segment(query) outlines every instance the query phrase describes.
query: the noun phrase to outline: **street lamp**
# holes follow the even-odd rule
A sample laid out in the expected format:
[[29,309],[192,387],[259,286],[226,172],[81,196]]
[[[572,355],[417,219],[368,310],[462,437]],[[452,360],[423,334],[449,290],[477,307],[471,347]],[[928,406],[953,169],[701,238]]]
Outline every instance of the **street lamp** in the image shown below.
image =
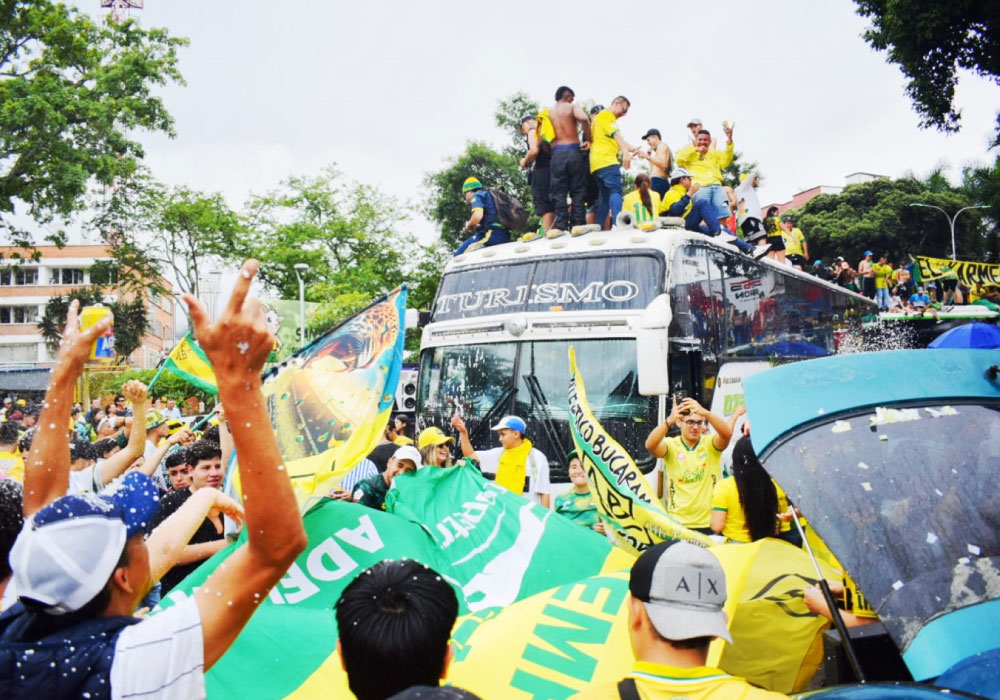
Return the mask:
[[955,228],[955,223],[959,215],[964,211],[972,209],[983,209],[990,208],[989,205],[977,205],[965,207],[957,211],[954,216],[949,217],[948,213],[942,208],[935,205],[931,205],[922,203],[912,203],[908,206],[915,207],[922,207],[936,209],[946,216],[949,221],[950,227],[951,239],[953,251],[952,256],[953,261],[957,259],[956,249]]
[[305,305],[304,296],[305,286],[303,278],[300,273],[309,269],[309,265],[305,263],[298,263],[293,266],[299,285],[300,317],[300,347],[305,347]]

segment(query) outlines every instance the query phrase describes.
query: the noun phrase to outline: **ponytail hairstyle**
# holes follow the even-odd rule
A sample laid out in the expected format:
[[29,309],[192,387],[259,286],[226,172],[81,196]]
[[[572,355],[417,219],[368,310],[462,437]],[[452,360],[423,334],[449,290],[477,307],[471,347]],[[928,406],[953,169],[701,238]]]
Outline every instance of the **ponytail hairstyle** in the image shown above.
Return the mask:
[[746,526],[752,541],[774,536],[777,531],[777,519],[778,501],[776,488],[770,477],[757,458],[749,436],[744,436],[737,441],[732,454],[733,462],[732,467],[733,475],[737,488],[740,502],[745,514]]
[[648,174],[644,173],[640,173],[635,178],[635,184],[640,194],[640,198],[645,209],[649,212],[650,216],[654,215],[652,203],[650,195],[651,180]]

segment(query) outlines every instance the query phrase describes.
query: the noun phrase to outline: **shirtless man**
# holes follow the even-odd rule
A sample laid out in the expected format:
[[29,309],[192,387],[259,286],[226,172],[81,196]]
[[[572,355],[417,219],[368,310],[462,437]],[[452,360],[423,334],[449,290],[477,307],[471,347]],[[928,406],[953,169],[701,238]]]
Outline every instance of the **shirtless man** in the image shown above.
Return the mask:
[[[569,224],[576,226],[585,224],[585,199],[587,183],[588,161],[584,152],[589,149],[592,137],[589,117],[580,107],[574,104],[575,94],[569,87],[562,86],[557,89],[555,96],[556,102],[549,111],[555,132],[550,165],[550,191],[555,211],[554,230],[566,230]],[[567,192],[572,200],[571,223],[567,203]],[[585,141],[580,144],[578,126],[582,126]]]
[[642,139],[646,141],[649,147],[649,152],[639,151],[639,157],[648,161],[651,167],[651,189],[659,193],[662,198],[670,187],[669,174],[672,156],[669,148],[662,140],[661,133],[656,129],[649,129]]

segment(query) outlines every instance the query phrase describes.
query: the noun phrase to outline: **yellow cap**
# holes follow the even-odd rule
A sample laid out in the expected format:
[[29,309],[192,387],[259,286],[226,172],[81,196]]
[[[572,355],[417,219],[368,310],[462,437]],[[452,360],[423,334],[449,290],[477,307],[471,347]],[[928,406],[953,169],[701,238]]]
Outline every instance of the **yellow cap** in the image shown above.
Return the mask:
[[454,441],[454,438],[446,436],[440,428],[434,427],[429,427],[421,432],[418,438],[418,448],[422,451],[426,446],[433,445],[439,445]]

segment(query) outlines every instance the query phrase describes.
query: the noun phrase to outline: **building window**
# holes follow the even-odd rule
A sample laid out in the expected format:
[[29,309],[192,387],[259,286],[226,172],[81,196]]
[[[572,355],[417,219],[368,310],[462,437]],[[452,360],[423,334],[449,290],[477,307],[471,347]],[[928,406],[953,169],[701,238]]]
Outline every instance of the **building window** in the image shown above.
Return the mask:
[[38,282],[38,268],[14,267],[5,267],[0,269],[0,285],[5,286],[13,286],[36,285]]
[[6,344],[0,345],[0,363],[27,362],[35,362],[37,359],[37,344],[31,343],[27,344]]
[[84,270],[77,268],[54,268],[50,270],[50,284],[55,285],[78,285],[84,283]]
[[17,324],[34,323],[37,315],[37,307],[33,306],[0,306],[0,324]]

